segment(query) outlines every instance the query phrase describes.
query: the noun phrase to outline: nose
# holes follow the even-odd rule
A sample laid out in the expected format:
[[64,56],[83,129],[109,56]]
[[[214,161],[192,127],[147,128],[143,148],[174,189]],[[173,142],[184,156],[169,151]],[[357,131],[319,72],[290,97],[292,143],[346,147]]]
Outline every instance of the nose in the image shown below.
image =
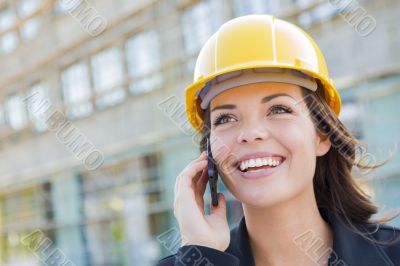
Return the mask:
[[240,144],[258,142],[262,141],[267,139],[269,135],[267,128],[261,125],[260,122],[256,123],[247,123],[247,125],[242,127],[240,133],[238,134],[237,141]]

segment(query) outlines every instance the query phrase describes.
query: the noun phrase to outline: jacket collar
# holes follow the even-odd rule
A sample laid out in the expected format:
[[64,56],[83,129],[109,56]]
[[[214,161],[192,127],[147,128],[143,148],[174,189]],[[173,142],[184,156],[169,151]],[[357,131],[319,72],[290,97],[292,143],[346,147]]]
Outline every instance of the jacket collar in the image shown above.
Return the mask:
[[[331,227],[333,235],[333,250],[329,259],[329,265],[335,266],[380,265],[390,266],[395,265],[385,252],[384,247],[372,243],[358,234],[352,231],[348,224],[344,220],[342,217],[332,212],[325,208],[318,208],[322,217]],[[230,244],[226,252],[230,253],[236,256],[240,259],[240,266],[253,266],[255,265],[252,253],[244,215],[241,219],[239,224],[231,230],[231,239]],[[362,232],[375,239],[374,234],[377,232],[378,228],[370,226],[359,225],[355,227]]]

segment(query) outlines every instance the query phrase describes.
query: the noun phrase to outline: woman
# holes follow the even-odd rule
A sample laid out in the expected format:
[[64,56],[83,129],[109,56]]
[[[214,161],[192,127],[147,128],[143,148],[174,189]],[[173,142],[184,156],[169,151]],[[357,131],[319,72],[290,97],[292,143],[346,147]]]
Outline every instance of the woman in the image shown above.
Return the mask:
[[[228,21],[207,42],[201,50],[196,63],[194,83],[186,89],[186,101],[187,115],[191,124],[201,135],[200,156],[186,167],[177,178],[175,188],[174,213],[180,228],[182,246],[177,253],[161,260],[158,265],[360,265],[400,265],[400,230],[370,219],[371,215],[377,212],[377,208],[356,184],[351,175],[353,165],[365,170],[377,167],[360,163],[363,155],[358,149],[359,144],[338,119],[341,103],[338,92],[329,78],[324,58],[316,44],[304,31],[289,23],[267,15],[250,15]],[[243,206],[244,216],[238,225],[230,231],[226,217],[226,202],[223,193],[218,193],[218,206],[211,205],[211,214],[205,214],[203,197],[207,183],[207,159],[205,144],[208,138],[211,145],[211,151],[220,176],[230,192]]]

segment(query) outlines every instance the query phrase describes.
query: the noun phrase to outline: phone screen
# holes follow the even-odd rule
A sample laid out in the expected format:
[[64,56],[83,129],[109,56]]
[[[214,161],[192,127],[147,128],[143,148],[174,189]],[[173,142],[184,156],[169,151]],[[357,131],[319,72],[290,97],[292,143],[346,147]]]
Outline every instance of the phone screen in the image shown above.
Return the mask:
[[218,203],[218,173],[216,165],[211,152],[210,141],[208,137],[207,140],[207,149],[208,167],[207,171],[208,175],[208,180],[210,188],[212,205],[217,207]]

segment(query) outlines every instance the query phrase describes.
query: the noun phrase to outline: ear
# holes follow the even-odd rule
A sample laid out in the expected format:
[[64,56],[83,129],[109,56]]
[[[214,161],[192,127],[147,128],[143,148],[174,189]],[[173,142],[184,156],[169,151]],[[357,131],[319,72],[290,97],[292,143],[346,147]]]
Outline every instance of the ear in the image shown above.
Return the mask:
[[329,150],[331,147],[331,143],[328,136],[320,134],[317,135],[316,151],[316,155],[318,156],[322,156],[326,154]]

